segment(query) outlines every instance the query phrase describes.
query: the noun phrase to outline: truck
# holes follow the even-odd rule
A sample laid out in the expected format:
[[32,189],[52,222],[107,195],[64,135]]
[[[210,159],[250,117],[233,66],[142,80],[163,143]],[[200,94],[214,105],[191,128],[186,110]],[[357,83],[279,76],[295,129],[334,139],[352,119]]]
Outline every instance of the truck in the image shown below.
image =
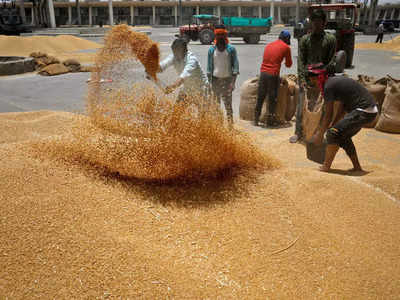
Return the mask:
[[191,24],[180,26],[178,37],[184,38],[187,42],[200,40],[201,43],[207,45],[211,44],[214,39],[214,30],[216,25],[224,25],[228,32],[228,37],[242,37],[244,41],[249,44],[257,44],[260,40],[260,36],[269,32],[272,25],[272,18],[256,18],[234,17],[220,17],[213,15],[201,14],[203,15],[193,15]]
[[25,32],[31,32],[31,28],[23,23],[20,14],[19,9],[17,9],[14,1],[9,5],[4,1],[3,4],[0,8],[0,34],[5,35],[18,35]]
[[[327,15],[327,23],[325,29],[325,31],[329,32],[335,35],[337,43],[336,46],[336,72],[340,73],[343,72],[344,68],[348,68],[352,66],[354,53],[355,41],[355,28],[359,25],[356,24],[357,16],[357,9],[360,7],[358,3],[335,3],[331,4],[311,4],[309,7],[309,13],[310,15],[314,9],[323,9]],[[310,31],[310,21],[307,19],[300,24],[296,24],[294,31],[294,37],[298,39]]]

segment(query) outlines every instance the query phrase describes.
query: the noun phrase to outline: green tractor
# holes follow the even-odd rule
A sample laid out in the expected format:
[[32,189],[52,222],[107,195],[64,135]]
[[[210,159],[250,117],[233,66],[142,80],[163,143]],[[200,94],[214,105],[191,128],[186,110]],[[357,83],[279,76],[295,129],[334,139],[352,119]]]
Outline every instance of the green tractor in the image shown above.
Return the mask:
[[[359,8],[359,4],[355,3],[335,3],[333,4],[312,4],[309,8],[309,13],[316,9],[323,9],[327,15],[326,31],[335,35],[337,43],[336,48],[336,72],[340,73],[343,72],[344,68],[348,68],[352,66],[354,53],[355,41],[355,29],[357,26],[356,22],[357,16],[357,8]],[[294,30],[294,37],[298,39],[310,31],[310,23],[307,18],[302,24],[297,24]]]
[[180,26],[179,31],[179,35],[175,35],[178,37],[184,38],[187,42],[200,40],[201,43],[208,45],[212,43],[214,39],[214,30],[216,25],[223,25],[228,32],[228,37],[241,37],[245,43],[252,44],[257,44],[260,40],[260,36],[269,32],[272,25],[272,18],[257,18],[235,17],[222,17],[221,20],[218,16],[212,15],[193,15],[191,24]]

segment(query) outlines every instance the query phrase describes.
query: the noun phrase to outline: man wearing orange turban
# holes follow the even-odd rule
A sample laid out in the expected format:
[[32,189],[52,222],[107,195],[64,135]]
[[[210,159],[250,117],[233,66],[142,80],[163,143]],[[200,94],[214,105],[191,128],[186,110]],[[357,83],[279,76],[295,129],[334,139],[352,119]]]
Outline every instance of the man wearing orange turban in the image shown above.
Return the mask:
[[208,54],[207,75],[214,95],[219,103],[223,101],[227,115],[228,120],[232,125],[233,121],[232,96],[232,92],[235,86],[236,79],[239,72],[239,64],[235,47],[229,44],[228,34],[225,28],[221,27],[217,27],[214,32],[215,34],[215,39],[214,44],[209,49]]

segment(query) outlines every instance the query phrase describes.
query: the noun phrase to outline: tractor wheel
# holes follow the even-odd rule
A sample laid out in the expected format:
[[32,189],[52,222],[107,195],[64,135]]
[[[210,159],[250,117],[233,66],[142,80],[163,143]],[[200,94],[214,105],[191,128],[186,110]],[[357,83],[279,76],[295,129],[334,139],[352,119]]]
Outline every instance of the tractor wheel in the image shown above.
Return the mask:
[[341,50],[336,53],[335,62],[336,62],[335,71],[337,73],[343,73],[346,63],[346,52],[342,50]]
[[346,38],[344,42],[344,46],[343,47],[346,53],[347,58],[346,59],[346,67],[348,68],[352,66],[354,53],[355,41],[355,34],[353,33],[351,34],[349,34]]
[[260,40],[260,36],[258,35],[253,35],[249,36],[249,43],[252,44],[257,44]]
[[200,42],[203,44],[207,44],[207,45],[211,44],[214,39],[214,32],[212,30],[208,29],[205,29],[200,32]]

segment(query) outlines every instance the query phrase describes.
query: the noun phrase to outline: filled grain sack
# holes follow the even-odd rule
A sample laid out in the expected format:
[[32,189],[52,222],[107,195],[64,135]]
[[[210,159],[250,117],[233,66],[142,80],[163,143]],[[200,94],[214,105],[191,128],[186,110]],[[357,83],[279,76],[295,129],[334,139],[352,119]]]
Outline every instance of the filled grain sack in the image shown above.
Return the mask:
[[304,99],[303,104],[303,117],[302,121],[303,135],[306,141],[310,141],[315,132],[319,125],[322,116],[323,98],[318,87],[314,87],[310,88],[306,88],[303,94]]
[[[240,90],[240,99],[239,114],[241,119],[250,121],[254,121],[254,112],[257,100],[258,88],[258,77],[247,80],[243,83]],[[281,122],[286,122],[286,111],[288,106],[289,90],[288,85],[288,81],[283,77],[280,82],[280,86],[278,92],[276,112],[277,119]],[[262,109],[260,121],[264,123],[268,114],[268,95],[266,100],[265,98],[264,104]]]
[[296,110],[297,103],[299,98],[299,87],[296,81],[295,82],[296,78],[289,76],[294,74],[290,74],[285,76],[288,82],[288,92],[287,107],[285,117],[286,121],[290,121],[294,117]]
[[46,76],[51,76],[63,74],[69,72],[69,69],[65,66],[62,64],[53,64],[49,65],[40,70],[40,71],[38,74]]
[[382,110],[378,121],[375,128],[381,131],[392,133],[400,133],[400,82],[396,82],[391,80],[388,83],[385,94],[385,99],[382,106]]
[[75,59],[68,59],[63,62],[63,63],[69,70],[71,72],[80,72],[81,66],[79,62]]
[[373,97],[375,101],[377,104],[379,113],[378,114],[374,121],[370,122],[362,127],[369,128],[374,128],[376,125],[378,121],[382,106],[385,96],[385,94],[387,79],[386,77],[378,79],[378,80],[373,77],[372,77],[365,75],[358,75],[358,82],[360,82],[369,92]]
[[249,121],[253,121],[254,119],[254,112],[257,100],[258,84],[258,77],[257,77],[246,80],[243,84],[240,89],[240,98],[239,115],[241,119]]

